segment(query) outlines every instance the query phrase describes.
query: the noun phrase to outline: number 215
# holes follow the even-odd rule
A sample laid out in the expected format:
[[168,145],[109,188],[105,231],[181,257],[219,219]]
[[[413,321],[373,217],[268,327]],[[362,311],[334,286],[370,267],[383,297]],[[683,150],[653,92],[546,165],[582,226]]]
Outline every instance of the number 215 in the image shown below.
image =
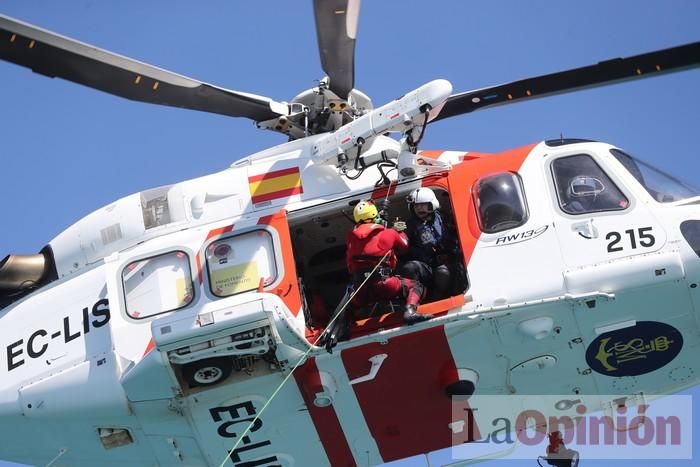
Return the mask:
[[[642,227],[635,230],[631,229],[625,230],[624,233],[628,235],[631,249],[635,249],[639,246],[648,248],[653,246],[655,243],[655,238],[651,232],[653,227]],[[622,235],[620,232],[612,231],[606,235],[605,239],[610,241],[607,246],[607,252],[614,252],[623,251],[624,247],[622,246],[616,246],[622,239]]]

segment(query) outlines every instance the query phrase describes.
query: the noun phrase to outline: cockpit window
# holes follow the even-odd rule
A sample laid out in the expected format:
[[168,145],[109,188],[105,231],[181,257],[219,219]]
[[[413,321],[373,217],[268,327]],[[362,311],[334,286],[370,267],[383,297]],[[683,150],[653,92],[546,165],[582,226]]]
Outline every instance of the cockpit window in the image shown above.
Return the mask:
[[661,171],[655,168],[650,165],[635,158],[618,149],[611,149],[612,154],[648,192],[657,202],[664,203],[668,203],[678,201],[696,196],[700,196],[700,190],[693,186]]
[[141,319],[185,307],[193,300],[193,285],[188,254],[182,251],[175,251],[135,261],[127,265],[122,272],[122,279],[125,296],[126,312],[132,318]]
[[521,180],[518,175],[510,172],[505,172],[481,178],[476,185],[474,195],[476,202],[480,227],[484,233],[495,233],[514,228],[524,224],[528,217],[528,212]]
[[565,212],[572,215],[626,209],[629,205],[629,201],[590,155],[583,154],[559,158],[553,161],[551,167],[560,207]]
[[268,231],[261,229],[215,241],[207,247],[206,252],[207,266],[211,292],[218,297],[225,297],[268,286],[276,280],[277,274],[272,237]]

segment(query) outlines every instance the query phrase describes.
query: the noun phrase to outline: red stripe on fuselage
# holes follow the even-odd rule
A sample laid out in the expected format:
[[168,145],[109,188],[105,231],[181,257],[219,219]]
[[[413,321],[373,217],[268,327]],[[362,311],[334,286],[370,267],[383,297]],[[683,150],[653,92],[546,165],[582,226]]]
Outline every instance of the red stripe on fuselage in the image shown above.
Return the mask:
[[379,354],[387,354],[374,380],[358,383],[352,386],[370,431],[385,462],[449,447],[453,442],[453,435],[449,425],[453,420],[453,410],[451,398],[446,395],[442,382],[445,372],[457,372],[443,325],[391,338],[386,344],[372,343],[354,348],[344,349],[341,354],[348,376],[351,380],[368,374],[371,367],[369,358]]
[[389,186],[382,186],[377,188],[372,192],[371,199],[376,201],[382,198],[385,198],[394,194],[396,190],[397,184],[392,182]]
[[[321,390],[319,371],[314,358],[310,358],[303,366],[299,368],[293,374],[304,400],[319,437],[321,443],[332,466],[347,467],[353,467],[357,465],[340,422],[333,406],[321,407],[315,406],[313,402],[315,393]],[[306,439],[307,443],[313,441]]]
[[248,177],[249,183],[265,180],[273,179],[279,177],[299,173],[300,171],[299,167],[293,167],[291,168],[278,170]]

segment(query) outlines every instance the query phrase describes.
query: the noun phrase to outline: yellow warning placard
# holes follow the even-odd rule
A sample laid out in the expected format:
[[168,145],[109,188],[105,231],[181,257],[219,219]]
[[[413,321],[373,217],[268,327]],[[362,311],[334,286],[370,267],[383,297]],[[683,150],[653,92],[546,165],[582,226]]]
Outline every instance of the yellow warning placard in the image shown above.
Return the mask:
[[192,295],[191,288],[184,277],[176,279],[176,299],[177,307],[182,307],[188,304],[192,300]]
[[221,296],[226,296],[257,288],[259,279],[257,264],[253,262],[229,266],[211,272],[212,288],[215,294]]

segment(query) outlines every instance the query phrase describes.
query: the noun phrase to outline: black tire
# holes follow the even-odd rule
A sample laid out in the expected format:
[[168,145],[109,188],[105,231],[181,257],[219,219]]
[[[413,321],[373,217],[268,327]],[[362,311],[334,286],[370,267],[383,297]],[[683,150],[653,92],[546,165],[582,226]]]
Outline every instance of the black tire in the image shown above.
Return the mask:
[[186,380],[190,387],[201,386],[210,386],[218,383],[226,379],[232,373],[232,366],[231,359],[226,357],[215,357],[184,364],[182,370],[184,379]]

